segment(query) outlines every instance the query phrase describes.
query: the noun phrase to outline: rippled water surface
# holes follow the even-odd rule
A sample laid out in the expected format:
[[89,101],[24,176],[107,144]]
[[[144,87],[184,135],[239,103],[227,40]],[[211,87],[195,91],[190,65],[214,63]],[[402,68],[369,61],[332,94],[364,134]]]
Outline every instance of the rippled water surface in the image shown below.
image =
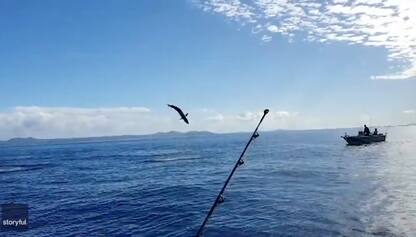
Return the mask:
[[[164,138],[79,144],[51,145],[0,148],[0,203],[16,202],[30,204],[30,230],[18,235],[29,236],[190,236],[194,235],[251,134],[239,134]],[[225,201],[216,210],[206,228],[205,236],[416,236],[416,127],[389,128],[387,142],[378,144],[356,147],[347,146],[340,138],[345,130],[332,130],[288,132],[263,132],[252,145],[247,154],[245,164],[238,169],[225,194]],[[8,233],[13,237],[17,233]]]

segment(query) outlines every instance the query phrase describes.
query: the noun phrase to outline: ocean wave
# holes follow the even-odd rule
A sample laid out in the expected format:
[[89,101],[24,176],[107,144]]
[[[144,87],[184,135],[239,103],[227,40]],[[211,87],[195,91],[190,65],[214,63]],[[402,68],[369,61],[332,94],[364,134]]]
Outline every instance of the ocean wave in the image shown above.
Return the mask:
[[181,161],[192,160],[200,158],[199,154],[194,156],[182,156],[178,157],[164,158],[155,158],[147,160],[144,162],[155,163],[164,162],[168,162]]
[[0,173],[1,173],[20,172],[25,171],[35,170],[44,168],[48,164],[37,164],[33,165],[22,165],[4,166],[0,166]]

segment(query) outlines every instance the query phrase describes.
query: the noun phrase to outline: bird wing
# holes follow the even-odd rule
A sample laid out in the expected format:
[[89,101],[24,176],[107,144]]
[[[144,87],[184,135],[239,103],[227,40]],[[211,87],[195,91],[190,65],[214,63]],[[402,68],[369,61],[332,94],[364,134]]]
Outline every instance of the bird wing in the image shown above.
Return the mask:
[[186,121],[187,121],[186,117],[182,110],[178,107],[177,106],[168,104],[168,106],[174,109],[175,110],[180,114],[181,118],[185,120]]

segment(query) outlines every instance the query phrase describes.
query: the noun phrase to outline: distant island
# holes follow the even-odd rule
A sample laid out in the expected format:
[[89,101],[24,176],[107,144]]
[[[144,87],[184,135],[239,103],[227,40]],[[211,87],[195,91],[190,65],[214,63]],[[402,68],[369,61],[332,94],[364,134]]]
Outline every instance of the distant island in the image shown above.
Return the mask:
[[[395,125],[399,127],[412,126],[416,126],[416,123],[409,123],[411,124],[399,125]],[[393,125],[392,127],[394,127]]]
[[[124,135],[106,136],[92,137],[70,138],[54,138],[48,139],[28,137],[24,138],[14,138],[4,141],[0,141],[0,146],[16,146],[39,145],[67,144],[82,143],[92,143],[114,141],[124,141],[146,139],[171,138],[179,137],[206,136],[220,135],[220,133],[216,133],[207,131],[191,131],[187,132],[171,131],[168,132],[158,132],[153,134],[137,135]],[[354,128],[338,128],[316,129],[309,129],[295,130],[281,129],[266,131],[269,132],[278,132],[287,131],[294,132],[323,130],[340,130],[361,129],[361,127],[356,127]],[[370,126],[379,128],[416,126],[416,123],[410,123],[408,124],[396,125]],[[245,132],[234,132],[229,134],[247,133]]]
[[153,139],[170,137],[174,138],[175,137],[203,136],[217,135],[216,133],[205,131],[195,131],[185,132],[172,131],[168,132],[160,132],[152,134],[140,135],[130,135],[108,136],[95,137],[73,138],[64,138],[46,139],[29,137],[23,138],[14,138],[4,141],[0,141],[0,146],[18,146],[35,145],[62,144],[85,143],[97,142],[118,141],[123,141],[143,139]]

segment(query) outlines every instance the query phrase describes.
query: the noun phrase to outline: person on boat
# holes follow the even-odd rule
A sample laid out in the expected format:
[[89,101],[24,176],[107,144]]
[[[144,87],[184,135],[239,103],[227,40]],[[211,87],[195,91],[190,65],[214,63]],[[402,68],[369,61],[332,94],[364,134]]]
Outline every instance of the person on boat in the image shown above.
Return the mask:
[[373,133],[373,135],[378,135],[378,131],[376,127]]
[[364,126],[364,134],[365,136],[369,136],[370,134],[370,132],[369,128],[365,125]]

